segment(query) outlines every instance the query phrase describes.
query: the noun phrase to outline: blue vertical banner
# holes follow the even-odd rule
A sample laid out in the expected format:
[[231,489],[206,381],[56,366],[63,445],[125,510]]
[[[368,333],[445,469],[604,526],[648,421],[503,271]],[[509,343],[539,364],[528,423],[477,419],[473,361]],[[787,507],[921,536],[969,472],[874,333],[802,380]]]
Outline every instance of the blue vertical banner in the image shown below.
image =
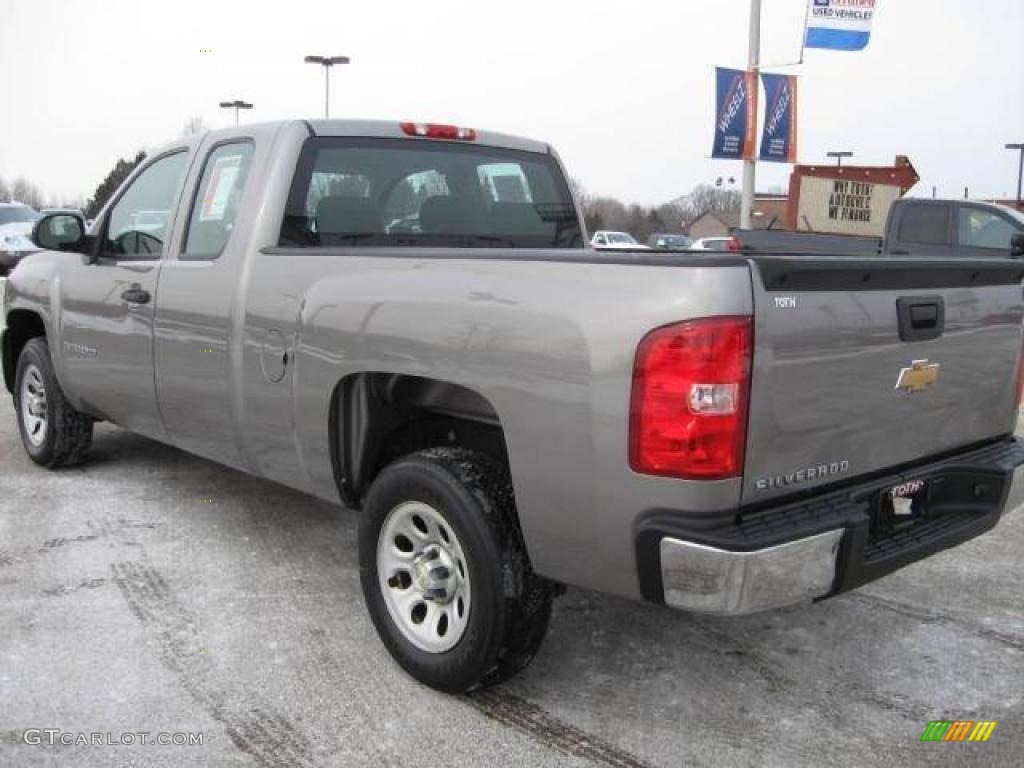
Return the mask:
[[797,76],[761,73],[766,99],[766,109],[759,155],[760,160],[774,162],[795,163],[797,155]]
[[756,138],[756,101],[758,96],[756,74],[751,71],[716,68],[716,122],[712,157],[726,159],[754,159]]
[[876,0],[809,0],[809,4],[805,42],[805,47],[847,51],[858,51],[864,49],[869,42]]

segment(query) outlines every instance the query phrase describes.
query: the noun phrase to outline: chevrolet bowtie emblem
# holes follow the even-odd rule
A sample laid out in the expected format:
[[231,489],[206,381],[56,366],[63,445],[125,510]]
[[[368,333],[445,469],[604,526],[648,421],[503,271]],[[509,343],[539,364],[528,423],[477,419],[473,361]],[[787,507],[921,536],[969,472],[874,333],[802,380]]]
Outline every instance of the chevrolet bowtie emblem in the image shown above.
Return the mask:
[[917,393],[925,391],[938,380],[940,364],[929,364],[928,360],[918,360],[912,362],[911,367],[901,369],[895,389],[902,392]]

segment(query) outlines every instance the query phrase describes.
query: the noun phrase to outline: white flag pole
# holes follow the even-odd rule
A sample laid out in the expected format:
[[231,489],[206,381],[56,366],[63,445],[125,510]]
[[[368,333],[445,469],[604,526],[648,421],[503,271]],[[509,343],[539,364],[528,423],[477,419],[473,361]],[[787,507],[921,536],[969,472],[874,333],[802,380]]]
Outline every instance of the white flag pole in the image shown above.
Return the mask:
[[801,38],[801,47],[800,56],[798,64],[803,64],[806,50],[807,31],[810,18],[810,12],[811,6],[810,2],[807,2],[805,12],[805,22]]
[[[760,36],[761,0],[751,0],[750,22],[748,56],[748,68],[755,73],[755,92],[749,95],[753,100],[754,107],[753,114],[755,141],[756,146],[756,129],[758,121],[759,103],[759,89],[760,45]],[[740,228],[749,231],[752,227],[752,218],[755,188],[756,166],[756,150],[755,157],[744,160],[742,182]]]

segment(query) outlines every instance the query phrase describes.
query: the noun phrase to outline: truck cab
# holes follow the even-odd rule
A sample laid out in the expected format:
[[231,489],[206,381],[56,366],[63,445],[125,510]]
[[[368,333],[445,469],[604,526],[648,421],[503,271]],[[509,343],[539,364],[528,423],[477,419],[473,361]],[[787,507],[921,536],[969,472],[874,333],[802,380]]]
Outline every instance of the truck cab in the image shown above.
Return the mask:
[[919,256],[961,258],[997,258],[1012,255],[1014,236],[1024,233],[1024,214],[1002,205],[968,200],[926,200],[906,198],[894,202],[890,210],[882,250],[884,254],[895,256]]

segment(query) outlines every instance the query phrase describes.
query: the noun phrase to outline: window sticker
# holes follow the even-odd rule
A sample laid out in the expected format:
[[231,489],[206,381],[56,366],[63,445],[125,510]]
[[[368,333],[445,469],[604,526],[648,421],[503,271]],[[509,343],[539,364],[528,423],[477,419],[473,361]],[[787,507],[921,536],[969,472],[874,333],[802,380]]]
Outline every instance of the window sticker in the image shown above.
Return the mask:
[[218,221],[223,220],[231,194],[236,185],[236,181],[240,170],[242,155],[231,155],[218,158],[215,162],[211,175],[202,199],[202,206],[200,212],[200,221]]

